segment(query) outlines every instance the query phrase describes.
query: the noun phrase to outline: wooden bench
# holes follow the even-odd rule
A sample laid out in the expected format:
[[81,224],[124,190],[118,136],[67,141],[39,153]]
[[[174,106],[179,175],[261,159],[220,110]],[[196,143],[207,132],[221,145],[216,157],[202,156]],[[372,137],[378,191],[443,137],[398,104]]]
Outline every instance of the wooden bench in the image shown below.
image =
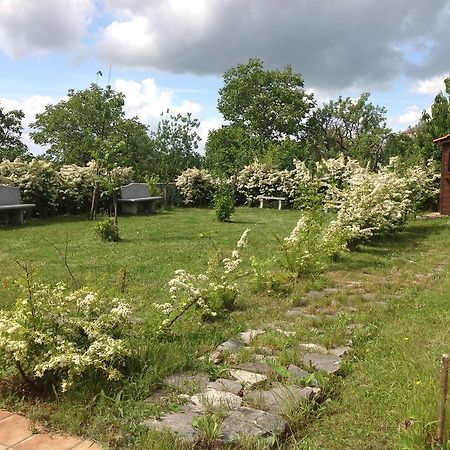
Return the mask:
[[162,196],[150,196],[149,188],[146,183],[131,183],[121,187],[121,197],[118,201],[120,202],[122,211],[124,214],[135,215],[138,213],[138,209],[145,212],[154,213],[157,203],[162,200]]
[[259,196],[255,198],[260,201],[260,206],[258,207],[263,208],[264,206],[264,202],[267,201],[278,201],[278,210],[282,210],[283,202],[287,201],[285,197],[277,197],[263,196]]
[[11,225],[23,225],[23,210],[35,207],[35,204],[22,204],[21,202],[20,191],[18,187],[8,186],[4,185],[0,185],[0,213],[8,215],[8,223]]

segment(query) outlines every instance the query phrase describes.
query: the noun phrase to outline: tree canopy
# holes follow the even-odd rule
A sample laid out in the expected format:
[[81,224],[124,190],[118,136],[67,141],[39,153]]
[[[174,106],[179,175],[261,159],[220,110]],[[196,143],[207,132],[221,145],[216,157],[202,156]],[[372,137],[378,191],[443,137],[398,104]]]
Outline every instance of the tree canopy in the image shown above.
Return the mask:
[[252,58],[245,64],[240,64],[226,71],[224,75],[224,85],[219,91],[218,109],[226,120],[232,124],[240,126],[253,137],[265,142],[279,142],[288,137],[299,137],[303,129],[304,119],[314,105],[313,96],[305,92],[303,78],[288,65],[284,69],[266,70],[261,59]]
[[91,160],[101,161],[112,164],[131,165],[139,164],[144,165],[149,156],[148,152],[151,147],[147,132],[147,127],[139,122],[136,118],[126,119],[124,109],[124,94],[115,91],[109,86],[102,88],[93,83],[88,89],[77,91],[70,89],[68,93],[68,99],[61,101],[55,105],[47,105],[44,112],[36,116],[36,120],[31,126],[35,131],[31,133],[34,142],[50,146],[46,154],[59,163],[84,165]]
[[189,113],[185,116],[180,114],[172,115],[168,110],[165,114],[161,114],[161,119],[155,132],[151,132],[150,136],[156,156],[155,166],[153,168],[153,173],[158,176],[161,181],[166,182],[172,181],[184,170],[190,167],[197,167],[201,165],[202,161],[202,157],[197,151],[200,140],[197,130],[200,125],[199,121]]
[[368,162],[374,167],[381,161],[386,140],[391,131],[386,125],[386,108],[372,104],[369,100],[370,94],[364,93],[356,100],[340,97],[335,101],[331,100],[321,107],[316,109],[308,121],[306,143],[307,152],[316,160],[323,158],[334,157],[341,153],[347,156]]
[[14,160],[16,157],[27,158],[31,155],[28,153],[27,146],[21,141],[22,131],[22,121],[24,117],[23,111],[17,110],[4,111],[3,107],[0,104],[0,161],[4,159]]

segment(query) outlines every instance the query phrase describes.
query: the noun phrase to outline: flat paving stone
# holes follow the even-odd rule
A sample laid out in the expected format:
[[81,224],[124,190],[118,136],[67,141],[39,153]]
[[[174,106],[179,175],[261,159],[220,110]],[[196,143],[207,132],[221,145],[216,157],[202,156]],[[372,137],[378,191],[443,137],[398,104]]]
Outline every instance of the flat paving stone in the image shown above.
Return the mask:
[[266,375],[250,372],[245,370],[237,369],[229,369],[230,376],[240,383],[245,387],[250,388],[257,386],[263,383],[268,379]]
[[291,376],[301,379],[309,377],[311,374],[308,372],[293,364],[290,364],[287,369]]
[[343,346],[335,348],[329,350],[329,354],[339,357],[340,357],[346,354],[351,351],[351,347],[349,346]]
[[73,437],[68,437],[56,435],[52,435],[47,433],[40,433],[32,436],[14,445],[14,450],[48,450],[52,449],[63,450],[67,450],[71,449],[76,445],[81,443],[83,441],[81,439]]
[[244,396],[244,400],[253,407],[271,412],[277,414],[287,414],[296,409],[301,401],[309,399],[312,393],[315,392],[313,388],[309,387],[301,387],[293,385],[289,385],[287,386],[283,386],[275,387],[269,390],[254,390],[246,392]]
[[300,343],[296,346],[301,350],[308,351],[312,351],[321,353],[325,353],[327,352],[327,348],[323,346],[317,344],[311,343]]
[[284,419],[279,416],[263,411],[246,407],[242,407],[237,410],[231,412],[229,416],[223,421],[219,441],[226,443],[230,443],[238,441],[243,436],[251,436],[257,438],[264,438],[267,440],[272,441],[279,435],[283,433],[287,425]]
[[213,389],[208,389],[201,393],[194,395],[190,399],[194,406],[194,411],[199,412],[209,412],[231,410],[238,409],[241,405],[243,399],[239,396],[230,392],[220,391]]
[[306,293],[306,297],[310,299],[315,299],[320,298],[324,296],[323,292],[314,290],[312,290]]
[[219,351],[227,351],[231,353],[237,353],[244,343],[241,340],[232,338],[224,342],[217,347],[218,352]]
[[208,383],[207,388],[210,389],[214,389],[218,391],[230,392],[237,395],[241,392],[242,388],[241,384],[235,381],[227,379],[221,378],[214,381]]
[[192,421],[196,418],[200,416],[200,414],[185,407],[179,412],[170,413],[161,418],[160,420],[156,419],[150,419],[144,420],[141,424],[149,429],[159,431],[169,431],[182,437],[189,440],[195,438],[197,434],[196,429],[192,426]]
[[342,361],[340,357],[334,355],[318,353],[306,353],[303,358],[303,363],[307,366],[311,366],[318,370],[322,370],[330,374],[336,373],[340,369]]
[[29,420],[25,417],[15,414],[14,414],[7,417],[0,421],[0,444],[4,445],[8,447],[12,446],[21,441],[33,435],[32,431],[30,429],[31,424]]
[[176,374],[172,374],[164,379],[164,384],[174,389],[184,392],[189,392],[200,391],[205,389],[210,380],[208,376],[200,374],[189,374],[180,373]]
[[239,369],[255,373],[263,374],[267,375],[268,374],[272,371],[270,367],[263,363],[259,362],[245,362],[239,364],[235,366],[238,370]]
[[266,332],[263,330],[257,330],[251,329],[244,332],[239,333],[237,337],[241,341],[246,344],[250,344],[253,340],[255,338],[259,335],[263,334]]

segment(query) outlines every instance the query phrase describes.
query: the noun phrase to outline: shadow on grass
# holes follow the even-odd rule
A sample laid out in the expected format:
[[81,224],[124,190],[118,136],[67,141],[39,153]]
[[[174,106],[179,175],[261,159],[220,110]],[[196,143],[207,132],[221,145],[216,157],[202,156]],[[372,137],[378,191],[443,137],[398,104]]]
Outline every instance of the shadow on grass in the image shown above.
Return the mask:
[[449,224],[443,222],[438,224],[429,222],[415,222],[410,225],[403,231],[395,235],[391,235],[379,236],[369,243],[364,244],[357,250],[349,255],[345,256],[338,262],[329,268],[332,270],[339,269],[344,266],[349,270],[362,270],[377,267],[388,267],[396,262],[390,261],[389,256],[408,250],[420,251],[424,249],[426,239],[433,235],[437,235],[449,228]]

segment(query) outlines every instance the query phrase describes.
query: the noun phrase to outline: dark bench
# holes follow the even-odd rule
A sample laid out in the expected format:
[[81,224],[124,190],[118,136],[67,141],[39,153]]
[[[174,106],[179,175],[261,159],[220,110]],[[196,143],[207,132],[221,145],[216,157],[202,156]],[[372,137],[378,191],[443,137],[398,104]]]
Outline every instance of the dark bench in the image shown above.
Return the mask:
[[131,183],[121,187],[121,197],[118,201],[120,202],[122,211],[124,214],[137,215],[138,209],[150,213],[155,213],[156,204],[162,200],[162,196],[150,196],[149,188],[146,183]]
[[22,204],[21,201],[19,188],[5,185],[0,185],[0,213],[8,215],[8,223],[12,225],[23,225],[23,210],[35,207],[35,204]]

